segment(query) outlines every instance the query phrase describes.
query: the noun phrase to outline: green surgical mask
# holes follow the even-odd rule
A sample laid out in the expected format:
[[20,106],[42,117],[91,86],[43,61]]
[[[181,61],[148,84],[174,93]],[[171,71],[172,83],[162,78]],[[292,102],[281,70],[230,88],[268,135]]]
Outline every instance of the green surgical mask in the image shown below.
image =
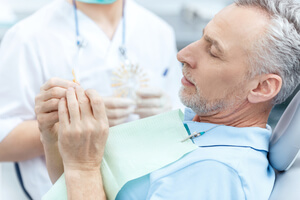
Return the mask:
[[115,2],[117,0],[76,0],[78,1],[91,4],[111,4]]

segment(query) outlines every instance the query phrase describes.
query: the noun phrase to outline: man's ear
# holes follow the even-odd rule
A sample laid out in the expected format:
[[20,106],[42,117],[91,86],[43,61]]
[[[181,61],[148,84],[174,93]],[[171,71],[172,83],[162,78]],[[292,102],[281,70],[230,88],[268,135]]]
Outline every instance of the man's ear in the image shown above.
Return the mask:
[[251,103],[259,103],[266,102],[271,100],[278,94],[280,90],[282,85],[282,81],[281,77],[275,74],[264,74],[266,75],[261,75],[259,81],[258,80],[255,86],[254,86],[248,95],[248,101]]

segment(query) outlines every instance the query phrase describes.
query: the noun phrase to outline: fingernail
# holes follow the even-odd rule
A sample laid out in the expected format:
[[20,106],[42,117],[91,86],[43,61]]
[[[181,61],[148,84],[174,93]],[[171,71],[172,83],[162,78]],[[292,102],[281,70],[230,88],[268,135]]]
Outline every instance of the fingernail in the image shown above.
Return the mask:
[[68,91],[74,91],[74,88],[70,87],[69,86]]

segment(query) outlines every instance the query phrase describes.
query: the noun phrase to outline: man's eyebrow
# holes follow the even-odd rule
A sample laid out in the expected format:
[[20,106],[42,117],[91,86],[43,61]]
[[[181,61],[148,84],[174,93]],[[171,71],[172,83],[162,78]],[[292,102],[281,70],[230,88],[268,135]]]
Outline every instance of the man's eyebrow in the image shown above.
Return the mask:
[[205,35],[205,27],[203,30],[203,35],[205,40],[210,43],[214,45],[218,51],[222,54],[224,54],[224,48],[219,44],[221,43],[207,35]]

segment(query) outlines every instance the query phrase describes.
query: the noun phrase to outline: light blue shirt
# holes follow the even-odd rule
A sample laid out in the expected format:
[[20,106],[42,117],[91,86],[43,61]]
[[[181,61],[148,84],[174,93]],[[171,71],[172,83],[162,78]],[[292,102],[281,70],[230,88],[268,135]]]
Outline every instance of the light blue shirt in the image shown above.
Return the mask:
[[[155,199],[168,200],[174,199],[203,200],[241,200],[245,199],[252,200],[267,200],[271,193],[275,179],[275,174],[268,162],[267,156],[269,143],[269,139],[271,135],[271,129],[269,126],[265,129],[256,127],[244,128],[240,128],[225,126],[219,126],[192,140],[200,147],[197,150],[193,151],[174,163],[140,178],[127,183],[118,194],[117,199],[128,200],[138,199],[139,200],[146,199],[157,200]],[[184,121],[191,133],[195,131],[199,132],[207,130],[216,125],[214,124]],[[184,118],[190,120],[196,114],[186,112]]]

